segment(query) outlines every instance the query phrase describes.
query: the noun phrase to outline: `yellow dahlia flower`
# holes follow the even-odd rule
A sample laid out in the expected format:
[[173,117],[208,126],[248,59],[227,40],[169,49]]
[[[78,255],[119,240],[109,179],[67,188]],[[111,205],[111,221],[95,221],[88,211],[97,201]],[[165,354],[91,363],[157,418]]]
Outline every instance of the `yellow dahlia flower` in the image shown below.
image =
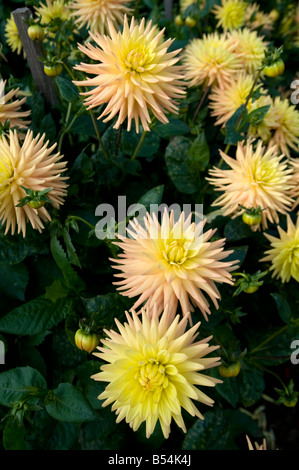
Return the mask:
[[250,29],[255,30],[271,31],[273,28],[273,21],[270,14],[260,11],[259,6],[256,2],[252,4],[248,4],[246,10],[245,17],[245,21],[246,27]]
[[20,100],[10,101],[18,95],[19,88],[10,90],[6,95],[4,92],[6,81],[0,81],[0,122],[3,126],[8,119],[10,123],[10,127],[17,127],[21,128],[26,129],[30,123],[30,121],[22,120],[30,115],[30,111],[20,111],[21,106],[26,102],[26,97]]
[[288,168],[286,162],[281,160],[285,157],[277,153],[276,146],[266,149],[262,147],[263,143],[259,140],[255,150],[250,140],[245,144],[242,142],[237,144],[236,159],[230,157],[220,150],[221,156],[230,168],[226,169],[216,168],[210,170],[210,174],[213,178],[207,178],[210,183],[216,187],[216,191],[224,192],[212,205],[224,207],[223,215],[231,215],[235,218],[243,213],[244,209],[238,206],[241,205],[247,208],[259,208],[264,209],[261,213],[261,224],[264,229],[268,227],[267,223],[268,219],[271,223],[279,223],[279,213],[285,214],[289,211],[293,201],[289,194],[293,186],[291,179],[292,169]]
[[[252,75],[248,75],[243,72],[235,76],[233,80],[222,89],[218,86],[213,88],[209,96],[210,103],[209,106],[212,110],[211,115],[217,117],[216,125],[225,125],[226,123],[240,106],[245,103],[254,83],[254,78]],[[251,112],[252,100],[251,98],[246,106],[249,113]],[[257,84],[257,88],[259,84]]]
[[189,83],[189,87],[201,85],[208,86],[214,86],[218,85],[220,88],[224,88],[231,81],[233,77],[241,68],[241,62],[237,55],[232,50],[236,48],[234,44],[230,44],[225,35],[214,34],[203,35],[201,39],[195,38],[186,46],[184,54],[184,62],[186,69],[185,78]]
[[296,226],[292,221],[291,217],[287,213],[287,231],[285,231],[279,226],[277,227],[279,235],[278,239],[270,234],[265,233],[266,238],[270,241],[271,249],[265,252],[265,256],[260,262],[266,262],[270,261],[271,263],[270,271],[273,271],[272,276],[281,279],[282,283],[289,282],[292,277],[299,283],[299,217],[297,216]]
[[229,33],[228,38],[228,42],[230,46],[230,50],[236,54],[244,67],[246,73],[254,73],[261,65],[263,59],[265,55],[266,45],[264,42],[262,37],[258,36],[256,31],[252,31],[247,28],[240,30],[234,30]]
[[109,33],[108,22],[108,18],[115,27],[123,24],[124,14],[128,14],[132,11],[127,6],[129,0],[74,0],[70,6],[71,10],[75,10],[71,14],[71,16],[76,18],[74,22],[78,25],[79,29],[86,25],[87,28],[93,32],[97,32],[102,35],[108,33]]
[[293,209],[298,206],[299,202],[299,159],[293,159],[289,158],[289,163],[293,171],[292,174],[292,181],[294,185],[294,186],[291,196],[295,199],[295,203],[293,207]]
[[12,13],[11,14],[10,16],[7,20],[5,26],[5,35],[7,43],[11,50],[19,55],[20,55],[23,50],[23,57],[26,58],[26,55],[24,50],[22,44],[17,27]]
[[237,29],[243,26],[245,22],[245,16],[247,5],[248,4],[244,2],[239,0],[222,0],[220,5],[215,6],[213,12],[218,22],[216,26],[217,27],[221,26],[225,31],[230,30]]
[[283,100],[279,97],[276,97],[273,101],[273,103],[268,112],[266,123],[268,128],[272,130],[272,135],[269,144],[270,146],[276,144],[284,154],[290,157],[290,149],[293,149],[297,154],[299,150],[299,112],[294,105],[290,104],[288,99]]
[[34,7],[37,15],[41,16],[41,24],[45,25],[56,19],[60,19],[61,21],[65,21],[70,18],[70,10],[68,4],[63,0],[45,0],[47,4],[40,3],[38,7]]
[[14,234],[17,226],[19,234],[21,231],[24,237],[26,233],[26,222],[29,221],[34,229],[40,231],[43,227],[42,221],[52,220],[49,214],[45,207],[34,209],[27,204],[21,207],[16,207],[22,198],[26,197],[27,195],[23,187],[36,191],[41,191],[48,188],[53,188],[47,195],[52,202],[53,207],[57,208],[63,203],[63,199],[66,194],[66,185],[65,181],[66,177],[60,176],[66,169],[66,163],[60,161],[62,157],[59,153],[51,154],[56,144],[48,148],[47,143],[44,143],[44,136],[40,137],[39,135],[34,138],[31,130],[28,130],[24,139],[20,143],[17,131],[10,131],[9,136],[2,136],[0,140],[0,219],[2,224],[6,224],[5,235],[10,229],[12,234]]
[[223,252],[224,239],[209,241],[217,229],[202,233],[205,222],[191,223],[191,215],[186,218],[183,211],[178,220],[174,220],[173,210],[169,213],[165,210],[162,216],[162,223],[158,222],[156,214],[147,214],[147,218],[144,218],[145,229],[135,220],[130,222],[132,229],[127,230],[132,238],[128,238],[118,235],[121,241],[116,243],[125,252],[113,261],[117,263],[114,268],[123,272],[114,276],[124,279],[115,283],[122,295],[130,297],[140,296],[132,308],[136,309],[145,301],[149,311],[155,307],[158,315],[167,308],[170,316],[174,316],[179,302],[182,309],[183,315],[189,316],[196,306],[200,309],[205,319],[210,312],[209,304],[203,294],[207,294],[217,309],[220,295],[215,283],[224,283],[233,284],[230,272],[235,269],[233,261],[222,262],[232,251]]
[[164,313],[159,321],[157,317],[150,318],[144,310],[141,319],[134,311],[131,315],[127,314],[127,322],[123,325],[116,319],[116,323],[119,331],[104,331],[109,338],[102,340],[104,347],[97,347],[102,352],[94,354],[107,363],[101,367],[101,371],[91,377],[98,381],[108,382],[106,389],[98,398],[104,400],[103,407],[113,403],[111,410],[116,412],[118,422],[124,419],[135,432],[142,423],[146,422],[146,438],[150,437],[159,421],[165,438],[169,437],[172,419],[186,433],[186,429],[182,415],[182,410],[186,410],[190,415],[205,419],[192,400],[211,406],[215,403],[199,388],[204,387],[213,387],[222,381],[202,373],[206,369],[219,365],[219,357],[205,357],[219,346],[209,346],[208,342],[211,337],[195,342],[200,322],[186,331],[186,318],[179,320],[179,315],[170,323],[168,315]]
[[96,33],[90,35],[99,47],[95,47],[88,42],[85,46],[79,45],[80,50],[97,63],[90,64],[82,63],[74,68],[96,76],[83,81],[75,81],[75,85],[82,85],[94,87],[89,91],[81,93],[87,96],[85,103],[88,109],[107,103],[106,108],[98,118],[108,115],[103,122],[111,120],[118,113],[118,118],[114,126],[117,130],[127,117],[127,130],[131,130],[132,120],[134,119],[137,134],[139,130],[139,119],[144,130],[150,130],[149,125],[151,121],[150,111],[161,122],[168,123],[165,113],[177,113],[177,107],[172,98],[178,98],[185,93],[182,88],[182,67],[175,65],[180,57],[176,57],[180,50],[166,52],[173,41],[169,39],[164,41],[163,37],[164,29],[160,31],[150,21],[145,27],[145,17],[141,20],[140,24],[135,24],[134,16],[129,27],[126,15],[125,15],[123,31],[117,33],[112,23],[108,20],[110,36],[102,36]]

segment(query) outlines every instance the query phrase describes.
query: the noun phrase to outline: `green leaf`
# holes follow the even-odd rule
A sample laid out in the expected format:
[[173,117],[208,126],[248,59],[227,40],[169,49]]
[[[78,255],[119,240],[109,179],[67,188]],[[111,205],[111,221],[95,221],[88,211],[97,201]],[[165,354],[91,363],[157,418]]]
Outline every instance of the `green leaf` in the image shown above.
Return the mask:
[[204,171],[208,164],[210,159],[210,150],[205,137],[205,133],[201,132],[192,143],[190,147],[189,156],[189,167],[192,173],[198,174],[202,171]]
[[229,423],[223,411],[221,410],[213,410],[205,413],[204,420],[198,419],[195,423],[189,430],[183,442],[182,447],[183,450],[221,450],[225,449],[229,440]]
[[288,301],[279,294],[277,293],[270,293],[273,298],[276,304],[278,312],[281,318],[285,323],[289,323],[291,320],[292,316],[292,312],[290,307]]
[[169,118],[169,123],[165,124],[161,123],[157,124],[153,127],[153,131],[158,134],[161,138],[163,138],[167,139],[171,137],[189,134],[191,130],[189,126],[182,121],[178,119],[173,118]]
[[190,146],[190,141],[184,137],[179,136],[173,138],[169,143],[166,149],[165,158],[169,177],[180,192],[187,194],[192,194],[199,190],[199,181],[192,172],[188,163]]
[[[244,138],[241,132],[247,131],[249,124],[247,121],[248,112],[243,103],[235,112],[227,122],[225,127],[226,131],[225,144],[230,145],[236,145],[239,141],[244,139]],[[240,122],[239,119],[240,117]],[[239,124],[238,123],[239,120]]]
[[44,132],[46,135],[46,139],[48,139],[52,143],[55,141],[56,137],[56,125],[54,120],[51,114],[47,113],[43,118],[40,123],[39,129],[39,133],[42,135]]
[[[159,149],[160,143],[160,137],[156,134],[152,132],[148,132],[145,137],[142,145],[136,157],[151,157],[155,155]],[[124,153],[128,155],[132,156],[137,146],[143,131],[141,129],[141,133],[137,134],[135,130],[131,130],[130,132],[126,131],[123,131],[121,141],[121,147]]]
[[248,225],[244,224],[241,217],[238,217],[234,219],[230,219],[225,226],[224,231],[224,235],[227,241],[237,241],[252,236],[252,232],[253,233],[251,229]]
[[114,319],[117,318],[120,320],[125,318],[125,311],[130,308],[130,302],[126,298],[122,296],[118,293],[108,293],[103,295],[99,295],[91,298],[85,298],[81,297],[89,317],[93,316],[95,322],[98,327],[106,328],[114,326]]
[[255,403],[260,399],[265,388],[264,376],[262,371],[254,367],[250,363],[250,367],[242,367],[242,368],[238,377],[238,381],[240,394],[240,398],[244,406],[247,407],[251,406]]
[[40,389],[47,389],[47,385],[45,380],[41,374],[36,370],[28,366],[26,367],[19,367],[0,373],[0,404],[9,407],[12,403],[23,399]]
[[59,421],[71,423],[79,423],[91,421],[97,418],[97,414],[91,407],[81,392],[75,388],[71,383],[61,383],[51,394],[51,401],[48,401],[45,407],[51,417]]
[[263,106],[254,110],[248,114],[248,122],[254,126],[256,126],[260,125],[263,121],[265,116],[270,108],[270,105],[265,105],[267,106]]
[[16,422],[10,423],[9,421],[6,425],[3,431],[3,446],[5,450],[30,450],[30,444],[24,440],[27,434],[27,429],[23,426],[19,426]]
[[45,298],[50,300],[55,303],[58,299],[66,297],[69,293],[70,292],[69,290],[61,280],[55,280],[51,285],[46,288],[46,291]]
[[233,250],[233,253],[229,255],[229,256],[225,258],[225,262],[231,261],[238,260],[238,264],[239,268],[244,262],[248,251],[248,246],[238,246],[234,247],[229,247],[229,250]]
[[57,76],[55,80],[57,84],[60,93],[63,99],[64,99],[68,102],[72,102],[76,101],[79,97],[79,92],[77,87],[69,80],[60,76]]
[[239,398],[239,392],[237,378],[235,377],[229,377],[224,378],[219,376],[221,375],[217,373],[217,377],[221,379],[224,382],[216,385],[216,389],[219,394],[235,408],[238,402]]
[[162,200],[164,189],[164,185],[160,185],[148,191],[139,199],[138,203],[144,205],[147,209],[148,210],[149,209],[151,204],[156,205],[160,205]]
[[50,438],[48,444],[47,448],[51,450],[70,450],[76,443],[78,441],[79,425],[75,423],[58,422],[54,429]]
[[67,287],[75,291],[79,292],[83,290],[85,286],[84,282],[82,280],[77,273],[72,267],[60,242],[56,236],[52,234],[50,245],[52,254],[55,261],[57,265],[61,271],[65,281]]
[[45,330],[49,330],[63,320],[71,310],[74,302],[70,299],[65,298],[59,299],[55,303],[43,297],[39,297],[16,308],[5,315],[0,320],[0,331],[6,333],[21,335],[31,335],[39,333]]
[[18,264],[16,265],[0,265],[0,293],[8,295],[10,297],[18,299],[24,302],[26,288],[28,284],[29,279],[29,275],[27,267],[23,264]]

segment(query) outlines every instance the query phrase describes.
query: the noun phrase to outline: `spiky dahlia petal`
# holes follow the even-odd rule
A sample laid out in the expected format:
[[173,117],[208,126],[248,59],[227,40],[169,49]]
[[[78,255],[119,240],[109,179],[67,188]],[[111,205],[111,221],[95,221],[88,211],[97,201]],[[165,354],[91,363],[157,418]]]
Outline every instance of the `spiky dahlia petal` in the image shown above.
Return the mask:
[[[243,72],[241,72],[234,77],[233,80],[222,89],[218,86],[213,88],[209,96],[210,103],[209,106],[212,110],[211,115],[217,117],[216,125],[220,125],[224,126],[230,118],[241,105],[245,103],[254,83],[254,77]],[[247,104],[247,109],[250,114],[253,104],[251,98]],[[255,90],[260,86],[259,82],[256,86]]]
[[72,10],[71,17],[75,17],[75,23],[80,29],[84,26],[93,33],[97,31],[101,35],[109,33],[108,20],[116,27],[123,24],[124,14],[130,14],[132,10],[127,5],[129,0],[74,0],[70,5],[70,9]]
[[234,46],[228,43],[226,35],[220,35],[216,33],[206,35],[205,33],[201,39],[193,39],[186,47],[184,53],[184,64],[186,67],[185,79],[189,82],[189,86],[196,86],[200,85],[209,86],[219,86],[222,90],[228,82],[230,83],[234,75],[241,69],[241,62],[239,58],[233,51]]
[[12,90],[5,94],[4,88],[5,90],[6,81],[0,81],[0,122],[3,126],[8,119],[10,123],[10,127],[17,127],[21,128],[26,129],[31,122],[27,120],[22,119],[30,116],[30,110],[26,111],[20,111],[21,106],[26,102],[26,98],[19,99],[11,101],[18,96],[19,88]]
[[59,19],[62,21],[64,21],[70,18],[70,11],[69,6],[66,1],[62,0],[45,0],[45,3],[40,2],[39,5],[34,7],[37,15],[41,16],[41,24],[46,25],[52,21],[52,20]]
[[271,262],[270,271],[273,271],[273,277],[280,278],[283,283],[288,282],[293,278],[299,283],[299,216],[297,216],[296,224],[294,224],[289,214],[287,214],[287,230],[285,231],[278,225],[278,237],[275,237],[266,233],[264,234],[270,242],[271,248],[265,252],[265,257],[260,260],[262,262]]
[[278,155],[276,146],[265,149],[262,141],[259,141],[255,149],[250,139],[245,145],[243,141],[237,144],[236,159],[231,158],[220,150],[221,156],[230,168],[226,169],[217,168],[211,169],[209,173],[211,177],[207,178],[210,183],[215,186],[216,190],[224,193],[212,204],[224,207],[223,215],[230,215],[234,218],[241,214],[245,210],[240,207],[241,205],[249,209],[259,207],[263,210],[261,224],[264,229],[268,227],[268,221],[279,223],[279,214],[286,214],[294,202],[290,195],[293,185],[291,178],[292,169],[288,168],[287,164],[283,159],[285,155]]
[[210,298],[217,309],[220,296],[216,283],[225,283],[232,284],[231,272],[235,267],[235,262],[221,261],[232,252],[223,252],[224,240],[208,241],[216,230],[202,231],[206,222],[191,223],[190,217],[185,218],[185,212],[181,213],[178,222],[174,220],[173,212],[168,213],[165,209],[160,225],[155,214],[148,214],[144,221],[144,228],[135,220],[131,222],[130,239],[119,235],[120,241],[116,243],[123,251],[115,261],[113,267],[122,272],[114,276],[123,279],[115,283],[122,295],[130,297],[139,297],[132,308],[137,309],[145,302],[149,310],[154,309],[156,315],[167,309],[169,316],[174,316],[179,302],[184,315],[189,316],[197,305],[206,320],[210,310],[206,295]]
[[6,21],[5,28],[5,35],[7,43],[11,50],[19,55],[20,55],[23,50],[23,57],[26,58],[26,54],[23,48],[23,47],[15,21],[12,12],[10,16]]
[[232,51],[237,55],[242,65],[247,73],[255,73],[257,69],[261,66],[263,58],[264,58],[267,45],[264,41],[262,36],[259,36],[256,31],[252,31],[247,28],[244,28],[239,30],[234,30],[228,33],[228,42],[230,46]]
[[294,150],[297,154],[299,151],[299,112],[294,105],[290,104],[288,99],[282,99],[279,97],[275,97],[265,119],[265,124],[271,132],[271,137],[269,141],[269,146],[277,144],[279,148],[286,156],[290,157],[291,151]]
[[239,28],[243,26],[245,22],[245,16],[247,5],[248,4],[244,2],[239,0],[222,0],[220,5],[215,6],[213,12],[215,16],[218,20],[217,27],[221,26],[225,31]]
[[125,14],[123,31],[117,33],[112,23],[108,20],[110,36],[102,36],[97,32],[90,34],[97,46],[87,43],[86,46],[79,45],[79,49],[89,57],[97,62],[93,64],[81,64],[75,67],[78,70],[95,75],[94,78],[73,82],[79,86],[92,86],[91,91],[81,93],[86,96],[85,104],[89,109],[104,104],[108,104],[99,118],[105,117],[104,123],[119,115],[114,127],[118,128],[127,118],[127,130],[131,129],[132,122],[134,119],[137,133],[141,122],[144,130],[149,130],[151,120],[150,111],[160,122],[168,122],[166,113],[177,113],[177,106],[173,99],[179,98],[184,94],[182,76],[182,66],[176,64],[180,58],[176,56],[181,50],[166,52],[173,41],[169,40],[164,41],[163,36],[164,30],[159,31],[150,21],[146,26],[144,17],[138,25],[132,17],[130,25]]
[[219,357],[205,357],[215,350],[219,346],[209,346],[208,342],[211,337],[195,342],[198,332],[199,323],[186,331],[187,318],[179,319],[178,314],[172,321],[165,311],[159,320],[158,316],[151,317],[144,308],[140,317],[133,310],[130,316],[127,312],[127,322],[122,325],[119,321],[115,320],[119,333],[113,330],[105,331],[107,338],[102,340],[103,346],[96,348],[100,351],[93,354],[107,363],[101,367],[101,371],[91,377],[97,381],[109,382],[105,390],[98,398],[104,400],[103,407],[112,404],[112,411],[116,412],[118,422],[124,419],[135,432],[142,423],[146,422],[146,438],[150,437],[159,421],[165,438],[169,437],[172,419],[186,433],[186,429],[182,416],[183,408],[194,417],[204,418],[193,402],[195,400],[209,406],[213,405],[213,400],[201,391],[200,387],[212,387],[222,381],[202,373],[206,369],[219,365]]
[[41,231],[43,227],[42,221],[51,220],[50,214],[44,206],[38,209],[33,209],[27,204],[21,207],[16,207],[20,200],[27,195],[23,187],[36,191],[41,191],[48,188],[54,188],[47,194],[52,203],[53,207],[58,208],[62,204],[66,195],[66,178],[60,175],[66,171],[66,162],[60,161],[62,157],[59,153],[52,154],[56,144],[48,148],[48,142],[44,142],[45,135],[33,137],[32,131],[28,130],[25,137],[23,136],[21,142],[17,131],[10,131],[9,136],[2,136],[0,140],[0,219],[3,224],[6,224],[5,233],[10,230],[13,235],[17,229],[18,233],[22,232],[24,237],[26,233],[26,223],[29,221],[33,228]]

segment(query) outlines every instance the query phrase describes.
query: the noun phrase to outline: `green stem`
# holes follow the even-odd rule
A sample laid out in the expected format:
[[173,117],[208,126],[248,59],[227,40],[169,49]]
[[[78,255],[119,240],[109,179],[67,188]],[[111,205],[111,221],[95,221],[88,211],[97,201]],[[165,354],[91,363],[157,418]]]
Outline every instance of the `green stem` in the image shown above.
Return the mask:
[[70,214],[69,219],[75,219],[84,223],[90,228],[94,230],[95,228],[95,226],[94,226],[90,223],[84,219],[78,216],[72,215],[71,216]]
[[70,116],[72,105],[71,101],[70,103],[69,101],[65,122],[65,126],[61,133],[58,146],[58,151],[61,152],[61,150],[63,139],[67,131],[67,126]]
[[139,141],[133,154],[131,158],[132,162],[136,158],[142,145],[144,140],[147,133],[147,131],[144,131]]
[[263,367],[256,363],[255,364],[254,362],[255,366],[272,375],[276,378],[283,387],[287,395],[289,395],[289,392],[286,386],[282,380],[279,376],[278,374],[277,374],[271,370]]
[[93,124],[96,134],[98,141],[101,147],[106,160],[109,161],[109,157],[107,153],[103,143],[101,137],[97,124],[94,114],[92,110],[89,110],[89,111]]
[[[103,144],[99,130],[97,124],[94,114],[92,110],[89,110],[89,113],[91,117],[96,134],[97,138],[102,149],[104,155],[107,161],[109,160],[109,157]],[[76,80],[74,75],[68,66],[67,66],[64,61],[63,64],[68,73],[74,82]],[[81,93],[82,91],[82,89],[79,85],[78,88]]]
[[255,352],[261,349],[262,347],[273,339],[280,334],[286,329],[288,328],[288,325],[283,326],[281,329],[277,331],[267,338],[261,343],[248,353],[250,354],[250,355]]
[[194,122],[207,96],[209,92],[211,87],[209,85],[205,90],[202,97],[200,102],[195,112],[193,117],[192,122]]

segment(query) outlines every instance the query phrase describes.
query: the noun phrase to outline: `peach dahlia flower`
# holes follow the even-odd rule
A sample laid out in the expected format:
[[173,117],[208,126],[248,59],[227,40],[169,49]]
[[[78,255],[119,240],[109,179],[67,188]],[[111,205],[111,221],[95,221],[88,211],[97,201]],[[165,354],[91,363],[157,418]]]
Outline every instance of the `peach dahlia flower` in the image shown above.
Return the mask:
[[70,5],[70,9],[72,10],[71,17],[75,17],[75,23],[80,29],[84,26],[92,32],[96,32],[96,31],[102,35],[109,32],[108,23],[108,18],[115,27],[123,23],[124,14],[128,14],[132,11],[127,6],[129,0],[74,0]]
[[39,136],[33,137],[32,131],[28,130],[25,136],[20,143],[17,131],[10,131],[9,136],[2,136],[0,139],[0,219],[1,223],[6,225],[5,234],[10,230],[13,235],[17,227],[18,233],[22,232],[24,237],[26,233],[26,224],[28,220],[33,228],[41,231],[43,227],[42,221],[51,220],[50,214],[44,206],[38,209],[31,208],[28,204],[21,207],[16,207],[22,198],[27,196],[23,187],[36,191],[41,191],[49,188],[53,188],[47,195],[52,202],[53,207],[57,208],[61,205],[66,194],[66,185],[65,181],[66,177],[60,176],[66,169],[66,162],[60,161],[62,157],[59,153],[52,154],[56,144],[48,148],[48,142],[44,143],[44,136]]
[[112,404],[111,410],[116,412],[117,418],[117,423],[124,419],[135,432],[142,423],[146,422],[146,438],[150,437],[159,421],[165,439],[169,437],[172,420],[186,433],[186,427],[182,415],[183,409],[192,415],[204,420],[204,417],[193,402],[194,400],[205,405],[212,406],[215,402],[202,391],[202,387],[213,387],[222,381],[202,372],[220,364],[219,357],[205,357],[219,346],[210,346],[208,342],[212,336],[196,342],[200,322],[186,331],[187,317],[180,320],[178,314],[174,320],[169,321],[169,316],[164,312],[160,319],[156,317],[150,318],[144,310],[141,317],[134,312],[130,315],[126,313],[127,321],[123,326],[117,319],[115,320],[119,333],[113,330],[105,331],[107,338],[102,340],[103,347],[98,347],[99,353],[93,353],[106,363],[101,367],[101,371],[91,377],[96,381],[109,382],[98,398],[104,400],[103,407]]
[[167,309],[170,316],[174,316],[179,302],[182,309],[183,315],[189,316],[191,322],[190,312],[197,306],[207,321],[210,311],[209,304],[204,295],[208,295],[217,309],[220,296],[216,283],[223,283],[234,284],[230,273],[235,267],[235,261],[222,261],[233,251],[223,251],[224,239],[209,241],[217,229],[211,229],[206,232],[202,232],[206,221],[191,224],[191,214],[185,219],[185,212],[181,213],[179,219],[175,222],[173,211],[169,213],[165,210],[160,224],[155,213],[144,218],[144,227],[135,219],[127,230],[132,239],[118,235],[121,241],[115,243],[124,251],[117,259],[113,259],[115,268],[123,272],[114,276],[123,279],[115,283],[122,295],[130,297],[139,297],[132,308],[135,309],[140,306],[146,301],[146,306],[150,311],[154,309],[157,315]]
[[150,21],[146,26],[144,17],[138,25],[132,17],[130,27],[125,14],[123,32],[117,32],[108,18],[109,36],[102,36],[98,33],[90,34],[97,47],[88,42],[85,46],[79,45],[80,50],[96,63],[89,64],[82,63],[74,68],[94,76],[94,78],[73,82],[79,86],[88,86],[93,88],[89,91],[81,94],[86,96],[85,105],[90,109],[103,104],[108,104],[99,118],[106,116],[104,123],[118,115],[114,128],[118,129],[121,124],[127,119],[127,129],[131,130],[132,120],[135,121],[136,130],[138,134],[140,120],[144,130],[150,130],[151,112],[160,122],[167,123],[166,113],[177,113],[177,106],[173,99],[183,96],[182,66],[176,64],[180,57],[176,57],[180,50],[166,52],[174,40],[163,40],[164,29],[160,31]]
[[225,34],[220,35],[216,33],[212,33],[207,35],[205,33],[202,38],[198,38],[192,39],[186,47],[184,53],[184,64],[186,68],[185,78],[189,83],[189,87],[202,85],[205,86],[218,86],[222,89],[232,80],[234,75],[241,69],[241,60],[233,51],[235,44],[230,44]]
[[262,217],[261,224],[264,229],[268,227],[268,221],[278,223],[279,221],[279,214],[286,214],[290,209],[294,201],[290,196],[293,185],[291,178],[292,169],[290,169],[285,161],[283,161],[284,155],[279,155],[276,146],[265,149],[262,141],[259,141],[255,149],[251,141],[248,141],[245,145],[243,141],[238,143],[235,159],[230,157],[220,150],[221,156],[230,169],[224,169],[215,167],[208,173],[212,176],[206,179],[215,187],[216,191],[221,191],[222,195],[212,204],[215,206],[223,206],[223,215],[230,215],[234,218],[242,214],[244,210],[239,206],[241,205],[249,209],[259,207],[264,210],[260,213]]
[[19,88],[12,90],[5,94],[4,92],[6,81],[0,81],[0,122],[3,126],[8,119],[10,123],[10,127],[16,127],[26,129],[31,122],[27,120],[22,119],[30,116],[30,110],[26,111],[20,111],[21,106],[26,102],[26,98],[19,99],[11,101],[18,96]]

